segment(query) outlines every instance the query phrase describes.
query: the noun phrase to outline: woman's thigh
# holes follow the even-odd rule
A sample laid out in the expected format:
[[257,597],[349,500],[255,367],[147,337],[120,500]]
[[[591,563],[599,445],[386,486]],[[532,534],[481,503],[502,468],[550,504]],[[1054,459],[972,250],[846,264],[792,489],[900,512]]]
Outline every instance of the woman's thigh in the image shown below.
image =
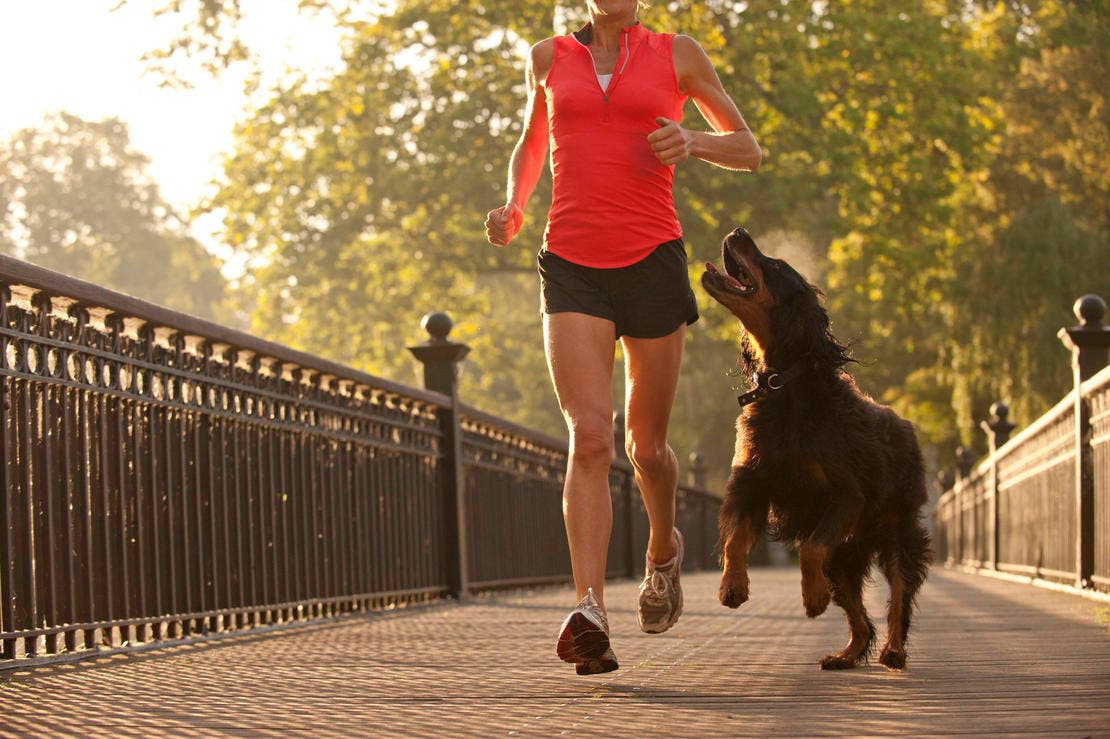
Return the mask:
[[608,427],[611,440],[612,406],[612,380],[615,350],[615,329],[612,321],[580,313],[562,312],[544,315],[545,346],[549,370],[559,403],[572,433],[580,431],[596,434]]
[[666,439],[667,429],[678,383],[685,338],[686,326],[682,324],[677,330],[660,338],[642,339],[625,336],[621,339],[624,350],[626,382],[625,412],[630,441],[647,443],[662,444]]

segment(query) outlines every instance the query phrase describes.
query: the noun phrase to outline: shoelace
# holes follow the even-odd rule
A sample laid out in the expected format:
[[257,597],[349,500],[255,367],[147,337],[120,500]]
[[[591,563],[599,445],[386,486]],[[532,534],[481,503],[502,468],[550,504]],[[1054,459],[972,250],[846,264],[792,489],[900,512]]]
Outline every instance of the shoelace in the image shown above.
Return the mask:
[[607,619],[596,600],[596,598],[592,597],[592,591],[583,602],[582,606],[592,614],[595,615],[602,625],[607,634],[609,630]]
[[649,582],[652,599],[657,602],[661,603],[665,602],[665,597],[668,591],[671,587],[670,581],[663,572],[657,570],[653,570]]

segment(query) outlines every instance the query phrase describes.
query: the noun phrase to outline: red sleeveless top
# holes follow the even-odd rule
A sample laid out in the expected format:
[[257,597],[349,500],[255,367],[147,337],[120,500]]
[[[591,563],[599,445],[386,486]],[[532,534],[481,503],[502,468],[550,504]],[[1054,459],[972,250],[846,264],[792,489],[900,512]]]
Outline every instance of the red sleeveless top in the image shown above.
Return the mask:
[[672,34],[656,34],[638,24],[622,30],[621,51],[606,91],[600,88],[590,50],[573,34],[554,38],[554,59],[545,81],[553,181],[552,203],[544,236],[544,248],[569,261],[594,268],[624,267],[645,258],[658,244],[681,237],[682,231],[675,212],[672,189],[674,167],[661,164],[651,149],[646,137],[658,128],[654,118],[662,116],[680,123],[686,96],[679,92],[672,55]]

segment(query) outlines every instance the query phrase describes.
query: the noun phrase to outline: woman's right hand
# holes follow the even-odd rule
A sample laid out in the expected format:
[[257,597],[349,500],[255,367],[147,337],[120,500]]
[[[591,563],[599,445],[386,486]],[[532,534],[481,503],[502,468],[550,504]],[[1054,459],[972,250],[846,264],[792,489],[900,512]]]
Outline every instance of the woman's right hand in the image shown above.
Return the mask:
[[496,246],[506,246],[521,228],[523,221],[523,211],[516,205],[510,202],[500,208],[491,211],[486,215],[485,228],[488,242]]

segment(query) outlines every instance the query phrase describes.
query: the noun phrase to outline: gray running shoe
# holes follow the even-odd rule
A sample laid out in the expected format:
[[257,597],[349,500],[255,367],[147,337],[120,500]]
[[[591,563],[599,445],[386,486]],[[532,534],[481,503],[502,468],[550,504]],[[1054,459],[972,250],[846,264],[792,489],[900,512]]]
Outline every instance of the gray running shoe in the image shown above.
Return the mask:
[[593,674],[617,669],[617,662],[610,647],[608,622],[593,593],[592,589],[588,589],[586,594],[576,608],[563,622],[557,642],[556,653],[563,661],[575,663],[578,674]]
[[618,669],[619,665],[610,646],[599,658],[588,659],[582,662],[576,663],[576,673],[579,675],[586,675],[610,672]]
[[666,631],[676,623],[683,610],[683,595],[679,579],[684,553],[684,540],[679,530],[674,528],[678,548],[673,559],[668,564],[656,565],[647,560],[645,576],[639,590],[637,617],[641,630],[648,633],[661,633]]

